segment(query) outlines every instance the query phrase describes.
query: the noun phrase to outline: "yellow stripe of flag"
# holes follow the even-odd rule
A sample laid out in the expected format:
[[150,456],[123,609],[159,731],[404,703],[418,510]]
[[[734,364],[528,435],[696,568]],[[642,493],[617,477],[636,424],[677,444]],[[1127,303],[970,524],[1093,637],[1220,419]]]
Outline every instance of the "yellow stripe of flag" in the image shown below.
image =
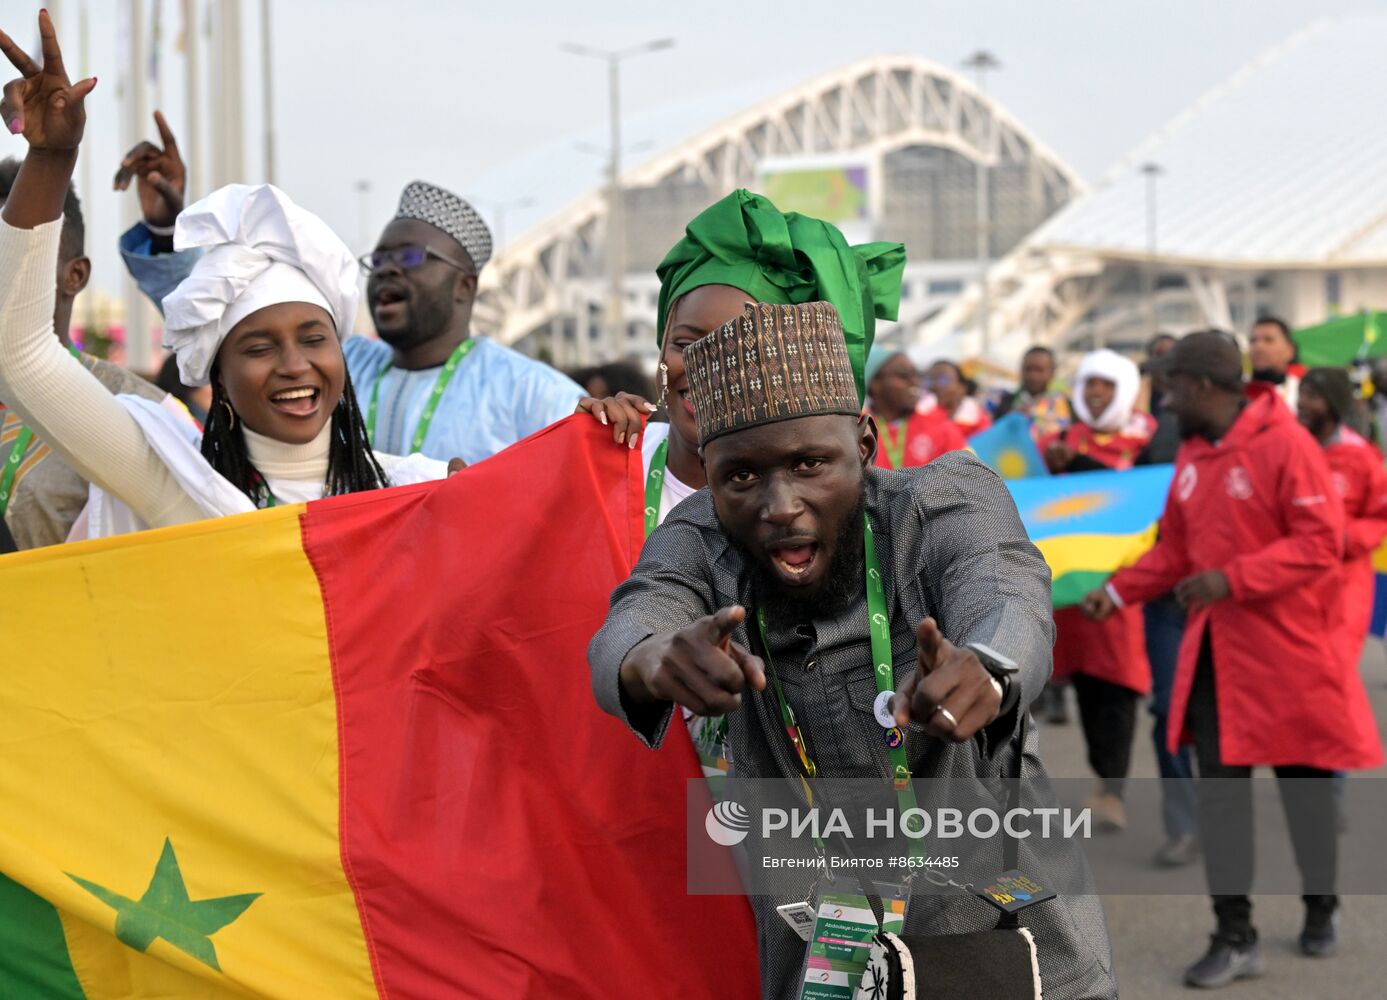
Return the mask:
[[[192,998],[251,994],[299,998],[369,998],[377,995],[354,898],[340,860],[337,716],[324,616],[317,580],[301,546],[297,506],[206,522],[153,534],[136,547],[117,538],[6,557],[6,596],[0,607],[7,698],[0,699],[0,797],[7,811],[0,829],[0,869],[59,907],[74,969],[91,1000],[132,996]],[[167,839],[191,901],[259,894],[236,918],[209,936],[219,969],[157,936],[143,952],[117,939],[116,908],[74,879],[136,901],[149,887]]]

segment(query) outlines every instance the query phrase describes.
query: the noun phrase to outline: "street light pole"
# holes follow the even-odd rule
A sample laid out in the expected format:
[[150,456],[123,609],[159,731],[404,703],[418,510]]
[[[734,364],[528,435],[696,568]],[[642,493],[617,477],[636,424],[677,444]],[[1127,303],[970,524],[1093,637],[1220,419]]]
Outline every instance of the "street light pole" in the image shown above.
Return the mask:
[[506,245],[506,213],[513,209],[524,209],[532,206],[536,203],[533,197],[526,196],[495,207],[494,212],[496,220],[496,241],[498,249],[504,249]]
[[[607,313],[607,353],[616,356],[622,351],[625,327],[624,318],[625,224],[621,180],[620,93],[620,62],[628,57],[673,47],[674,40],[665,37],[625,49],[612,51],[571,43],[562,44],[563,50],[572,54],[605,60],[608,66],[610,144],[608,164],[608,204],[606,228],[606,251],[609,286]],[[588,341],[584,336],[579,342],[581,362],[588,361]]]
[[[144,5],[143,0],[131,0],[129,5],[130,61],[126,82],[129,89],[124,98],[126,117],[124,149],[131,149],[147,131],[146,60]],[[153,367],[153,348],[145,298],[130,279],[125,284],[125,365],[135,371],[147,374]],[[139,209],[136,199],[126,199],[123,210],[128,225],[139,220]]]
[[1148,259],[1147,272],[1148,340],[1155,335],[1158,324],[1156,296],[1157,286],[1157,180],[1165,171],[1160,165],[1153,162],[1147,162],[1139,168],[1146,178],[1147,248]]
[[275,166],[275,136],[273,124],[273,81],[272,24],[270,0],[261,0],[262,70],[262,91],[264,150],[264,169],[266,182],[272,184],[276,183]]
[[182,145],[186,159],[186,198],[189,204],[202,194],[202,171],[204,164],[201,142],[202,116],[200,80],[200,51],[199,4],[194,0],[182,0],[183,29],[185,45],[185,106],[183,130],[185,141]]
[[[976,163],[976,249],[979,287],[978,322],[980,337],[980,355],[986,360],[990,354],[990,302],[987,278],[990,260],[990,161],[996,154],[996,130],[994,117],[993,128],[981,140],[984,147]],[[1001,68],[1001,63],[993,54],[985,50],[979,50],[966,59],[963,65],[974,70],[980,98],[985,96],[986,72]],[[978,128],[982,128],[981,113]]]
[[369,179],[362,178],[357,180],[352,186],[357,194],[358,224],[357,242],[359,251],[365,252],[371,249],[370,228],[370,193],[373,185]]

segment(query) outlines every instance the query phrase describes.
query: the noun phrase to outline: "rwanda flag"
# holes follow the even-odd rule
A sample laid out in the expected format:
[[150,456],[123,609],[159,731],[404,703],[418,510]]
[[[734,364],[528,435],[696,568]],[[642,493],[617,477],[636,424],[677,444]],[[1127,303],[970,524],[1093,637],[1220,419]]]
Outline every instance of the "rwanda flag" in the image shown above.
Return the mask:
[[1049,475],[1031,433],[1030,422],[1021,413],[1011,413],[999,420],[990,428],[969,438],[968,445],[978,458],[1007,480]]
[[755,930],[745,898],[688,895],[685,871],[686,784],[701,772],[686,735],[652,753],[593,702],[585,652],[615,585],[627,576],[643,540],[640,455],[612,444],[609,431],[583,416],[556,425],[442,483],[363,493],[139,534],[0,557],[0,633],[6,641],[0,707],[0,998],[63,1000],[249,997],[424,1000],[438,997],[759,996]]
[[1035,543],[1051,568],[1053,605],[1058,608],[1074,605],[1120,567],[1133,563],[1155,542],[1156,524],[1163,511],[1174,466],[1160,465],[1121,471],[1101,471],[1008,482],[1029,537]]
[[1380,638],[1387,638],[1387,544],[1383,544],[1373,555],[1373,562],[1375,571],[1374,586],[1374,602],[1370,624],[1369,633]]

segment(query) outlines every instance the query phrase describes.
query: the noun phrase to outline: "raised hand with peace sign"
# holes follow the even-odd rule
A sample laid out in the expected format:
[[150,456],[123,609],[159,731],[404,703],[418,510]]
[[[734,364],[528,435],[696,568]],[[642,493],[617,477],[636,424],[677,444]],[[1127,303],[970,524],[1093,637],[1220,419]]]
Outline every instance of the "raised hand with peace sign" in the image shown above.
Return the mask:
[[43,64],[38,66],[9,35],[0,30],[0,50],[23,76],[20,86],[6,88],[4,104],[0,104],[0,115],[12,132],[22,132],[30,150],[4,206],[4,219],[17,228],[32,228],[60,217],[86,120],[84,100],[98,82],[95,77],[72,84],[67,75],[51,18],[46,11],[40,11],[38,18]]
[[154,119],[162,144],[162,148],[147,140],[141,141],[126,154],[114,179],[113,190],[127,191],[134,179],[145,225],[165,230],[172,226],[184,206],[186,190],[186,169],[175,137],[161,111],[155,110]]
[[97,84],[95,76],[72,85],[66,72],[53,25],[47,11],[41,11],[38,18],[43,64],[38,66],[5,32],[0,31],[0,49],[23,77],[23,85],[10,92],[18,98],[19,108],[4,108],[6,125],[14,132],[17,123],[32,152],[70,152],[76,150],[82,138],[86,119],[84,99]]

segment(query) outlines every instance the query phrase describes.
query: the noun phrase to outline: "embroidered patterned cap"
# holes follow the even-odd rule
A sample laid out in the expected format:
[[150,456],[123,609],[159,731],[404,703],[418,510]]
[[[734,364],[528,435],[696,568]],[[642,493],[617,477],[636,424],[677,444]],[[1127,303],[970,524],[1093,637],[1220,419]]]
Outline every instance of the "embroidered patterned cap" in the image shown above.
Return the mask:
[[683,356],[701,445],[721,435],[754,426],[811,415],[834,414],[857,416],[862,411],[839,315],[827,301],[796,305],[748,304],[741,315],[685,348]]
[[491,257],[493,245],[491,233],[485,222],[470,204],[455,194],[425,182],[416,180],[407,185],[401,195],[396,217],[416,219],[439,229],[457,241],[467,253],[478,273]]

